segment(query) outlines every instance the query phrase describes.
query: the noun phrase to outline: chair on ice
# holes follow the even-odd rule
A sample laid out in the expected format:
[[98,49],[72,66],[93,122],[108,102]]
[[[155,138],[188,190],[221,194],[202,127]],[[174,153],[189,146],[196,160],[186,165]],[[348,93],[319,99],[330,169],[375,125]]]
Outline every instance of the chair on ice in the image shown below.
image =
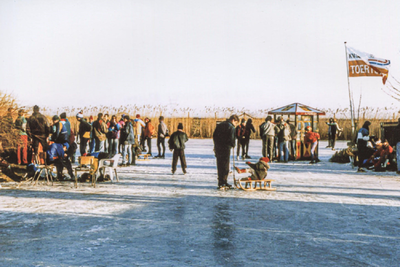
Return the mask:
[[103,175],[104,178],[106,174],[107,171],[111,181],[112,183],[114,179],[114,175],[115,173],[115,178],[118,183],[119,181],[119,180],[116,168],[118,167],[118,163],[121,156],[120,154],[115,154],[112,158],[106,159],[102,159],[99,161],[99,165],[97,171],[95,180],[93,184],[94,188],[96,186],[96,182],[98,178],[99,175]]

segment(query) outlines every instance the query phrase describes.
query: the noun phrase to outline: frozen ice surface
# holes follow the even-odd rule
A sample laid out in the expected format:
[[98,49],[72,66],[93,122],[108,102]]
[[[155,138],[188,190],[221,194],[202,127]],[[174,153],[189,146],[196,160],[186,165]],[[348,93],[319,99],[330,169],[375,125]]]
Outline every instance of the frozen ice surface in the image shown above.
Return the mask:
[[[96,189],[87,184],[80,184],[76,190],[71,182],[55,183],[54,187],[45,185],[33,186],[27,185],[18,190],[14,184],[3,183],[0,192],[0,266],[398,266],[400,261],[399,251],[400,247],[400,182],[395,173],[358,173],[348,164],[329,163],[328,159],[335,152],[325,148],[327,142],[321,142],[320,157],[322,161],[314,166],[305,161],[282,163],[272,163],[268,177],[275,180],[276,192],[257,191],[247,192],[239,190],[221,191],[217,190],[215,159],[212,150],[212,140],[192,140],[187,143],[188,174],[184,175],[179,167],[175,175],[171,175],[171,152],[167,152],[166,159],[152,159],[148,161],[139,161],[137,166],[119,168],[120,183],[101,182]],[[251,139],[250,148],[251,161],[256,161],[261,151],[261,141]],[[245,167],[244,160],[236,162],[239,167]],[[346,142],[338,142],[338,147],[345,147]],[[152,150],[156,152],[155,139]]]

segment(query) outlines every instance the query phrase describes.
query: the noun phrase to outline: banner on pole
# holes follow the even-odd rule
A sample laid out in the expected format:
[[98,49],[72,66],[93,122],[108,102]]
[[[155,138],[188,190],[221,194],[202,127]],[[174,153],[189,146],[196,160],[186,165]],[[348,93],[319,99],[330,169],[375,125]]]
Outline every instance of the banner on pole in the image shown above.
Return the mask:
[[381,76],[383,84],[385,84],[388,77],[390,62],[390,60],[376,58],[374,55],[360,51],[350,47],[347,47],[348,63],[349,77],[377,76]]

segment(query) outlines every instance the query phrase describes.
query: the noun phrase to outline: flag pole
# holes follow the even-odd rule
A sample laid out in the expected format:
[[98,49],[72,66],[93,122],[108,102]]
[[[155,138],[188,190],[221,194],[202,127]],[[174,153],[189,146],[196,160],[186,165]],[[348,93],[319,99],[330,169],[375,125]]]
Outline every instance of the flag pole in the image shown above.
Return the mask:
[[353,141],[353,138],[355,131],[354,117],[353,106],[351,95],[350,85],[349,78],[349,68],[348,57],[347,42],[344,42],[346,55],[346,59],[347,77],[348,84],[349,100],[350,104],[351,122],[351,137]]

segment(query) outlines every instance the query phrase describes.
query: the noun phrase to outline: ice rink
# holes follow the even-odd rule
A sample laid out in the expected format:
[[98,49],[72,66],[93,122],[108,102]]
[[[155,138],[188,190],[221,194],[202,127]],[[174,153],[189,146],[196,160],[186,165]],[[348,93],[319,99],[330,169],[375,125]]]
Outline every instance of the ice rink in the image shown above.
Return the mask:
[[[320,163],[311,166],[308,161],[281,163],[272,163],[268,177],[275,180],[276,192],[257,191],[249,192],[239,190],[217,191],[216,165],[212,150],[212,140],[192,140],[188,141],[186,152],[189,174],[183,175],[179,165],[175,175],[171,175],[172,154],[168,151],[165,159],[152,159],[148,161],[139,161],[137,166],[119,168],[120,183],[103,182],[93,189],[88,183],[80,184],[78,189],[74,188],[72,182],[57,182],[54,186],[40,185],[23,185],[19,190],[14,183],[3,183],[0,189],[0,266],[398,266],[400,261],[400,179],[395,172],[377,173],[372,172],[358,173],[348,164],[328,163],[333,151],[325,148],[327,142],[322,141],[320,147]],[[254,163],[261,155],[261,140],[250,140],[250,155]],[[245,168],[244,160],[240,160],[236,165]],[[337,146],[344,148],[347,142],[338,142]],[[153,139],[153,152],[157,149]],[[228,182],[233,183],[231,175]]]

